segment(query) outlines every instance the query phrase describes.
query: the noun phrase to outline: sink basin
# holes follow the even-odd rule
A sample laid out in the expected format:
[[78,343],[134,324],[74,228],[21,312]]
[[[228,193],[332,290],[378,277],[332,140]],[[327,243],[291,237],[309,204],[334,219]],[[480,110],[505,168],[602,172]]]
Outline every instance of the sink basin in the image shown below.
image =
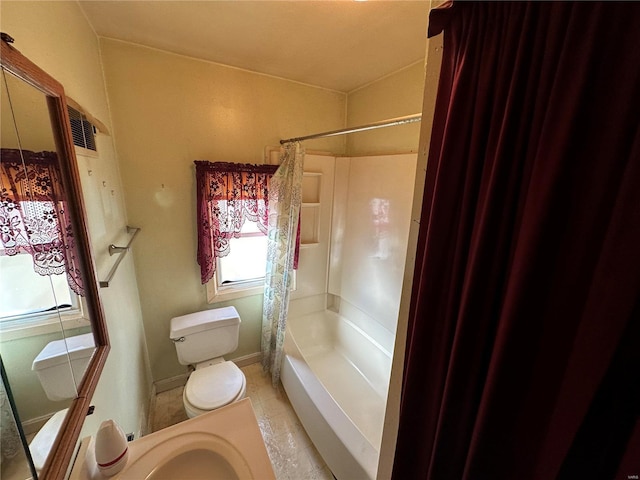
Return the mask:
[[123,480],[155,480],[178,479],[201,480],[214,478],[227,480],[271,479],[275,478],[249,398],[238,402],[151,434],[129,443],[129,458],[123,470],[111,477],[106,477],[98,470],[95,458],[93,437],[84,438],[77,458],[84,460],[76,462],[70,476],[70,480],[102,480],[107,478]]
[[[149,480],[187,478],[192,480],[217,478],[233,480],[253,478],[251,471],[241,452],[236,449],[231,443],[216,435],[198,432],[189,432],[172,437],[157,444],[134,461],[129,460],[126,474],[126,478],[139,479],[145,478]],[[149,466],[153,467],[149,473]]]

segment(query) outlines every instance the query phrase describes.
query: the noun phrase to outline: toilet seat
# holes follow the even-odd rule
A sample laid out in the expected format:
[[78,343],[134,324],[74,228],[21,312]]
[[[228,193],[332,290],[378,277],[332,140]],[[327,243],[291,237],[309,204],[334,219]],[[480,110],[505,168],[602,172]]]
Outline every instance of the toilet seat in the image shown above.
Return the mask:
[[48,457],[54,442],[57,437],[63,422],[68,412],[68,407],[55,413],[44,425],[36,434],[29,444],[29,448],[33,463],[38,474],[41,472]]
[[185,387],[183,397],[185,408],[190,417],[216,409],[243,398],[246,391],[246,380],[241,370],[232,362],[225,361],[202,368],[196,369],[189,378]]

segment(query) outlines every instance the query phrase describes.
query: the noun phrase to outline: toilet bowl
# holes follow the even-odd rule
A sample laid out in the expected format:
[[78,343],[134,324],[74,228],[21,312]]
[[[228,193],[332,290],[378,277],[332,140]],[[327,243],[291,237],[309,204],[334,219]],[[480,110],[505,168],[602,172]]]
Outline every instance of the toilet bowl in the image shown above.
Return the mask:
[[183,401],[186,413],[191,418],[240,400],[244,398],[246,393],[246,379],[243,373],[233,362],[220,359],[221,361],[204,365],[192,372],[183,391]]
[[223,355],[236,351],[238,341],[240,318],[234,307],[223,307],[172,318],[170,337],[175,344],[179,362],[184,365],[191,365],[195,368],[189,377],[184,389],[183,400],[185,411],[189,418],[214,410],[244,398],[246,393],[246,379],[242,371],[232,362],[224,359]]

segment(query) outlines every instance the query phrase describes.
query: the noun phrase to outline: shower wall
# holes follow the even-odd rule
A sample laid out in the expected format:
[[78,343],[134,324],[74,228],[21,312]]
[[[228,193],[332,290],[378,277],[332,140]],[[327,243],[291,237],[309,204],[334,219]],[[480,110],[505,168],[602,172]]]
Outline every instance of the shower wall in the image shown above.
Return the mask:
[[282,375],[282,382],[298,416],[321,455],[338,478],[375,478],[380,455],[390,374],[407,252],[417,160],[417,154],[400,154],[357,157],[306,156],[302,198],[300,260],[295,290],[289,307]]
[[390,352],[393,350],[406,256],[417,158],[417,154],[401,154],[344,158],[336,158],[330,265],[328,279],[328,293],[333,295],[334,308],[355,323]]

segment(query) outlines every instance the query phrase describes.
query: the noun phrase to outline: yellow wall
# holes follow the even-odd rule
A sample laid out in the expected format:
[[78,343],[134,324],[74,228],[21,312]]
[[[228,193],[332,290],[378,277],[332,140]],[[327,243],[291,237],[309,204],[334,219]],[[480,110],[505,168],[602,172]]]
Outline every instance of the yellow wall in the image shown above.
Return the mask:
[[[178,364],[174,346],[169,339],[170,318],[224,304],[208,305],[196,261],[195,174],[193,163],[196,159],[253,163],[263,163],[265,147],[277,145],[280,139],[344,127],[345,94],[109,39],[101,39],[101,48],[125,193],[128,216],[131,224],[142,228],[134,251],[141,302],[154,380],[161,380],[183,374],[187,368]],[[262,295],[232,300],[242,319],[238,349],[230,357],[234,358],[259,352]],[[344,153],[345,137],[335,137],[306,143],[306,148]]]
[[20,148],[34,152],[49,151],[55,151],[55,142],[50,123],[49,113],[45,95],[34,87],[12,75],[6,75],[0,81],[2,85],[0,95],[0,105],[2,105],[0,119],[0,146],[4,149],[16,149]]
[[[102,71],[98,40],[77,2],[59,2],[3,1],[0,7],[1,29],[15,38],[14,47],[64,85],[66,94],[76,100],[94,116],[110,128],[111,122]],[[85,420],[85,434],[95,434],[102,419],[114,418],[128,432],[137,432],[147,412],[151,381],[139,300],[132,256],[129,255],[122,263],[111,287],[100,291],[107,322],[112,348],[92,401],[96,412]],[[124,206],[118,166],[111,136],[99,135],[97,141],[100,159],[79,159],[93,252],[100,277],[105,275],[110,263],[107,251],[108,243],[121,241],[127,221]],[[94,192],[96,184],[102,186],[104,181],[108,188],[104,194]],[[94,184],[86,181],[90,167]]]
[[[123,263],[110,288],[101,291],[108,319],[113,350],[96,394],[96,405],[122,423],[126,431],[137,431],[148,387],[145,341],[141,320],[143,316],[153,380],[161,380],[183,373],[168,337],[170,317],[225,304],[208,305],[196,262],[195,193],[193,159],[262,163],[265,146],[277,145],[279,139],[315,133],[420,112],[422,103],[423,61],[346,95],[340,93],[108,39],[97,40],[76,2],[2,2],[2,7],[2,29],[16,38],[16,47],[60,81],[69,95],[110,128],[113,137],[98,135],[100,159],[80,158],[82,181],[89,212],[89,221],[99,275],[104,276],[110,265],[105,245],[125,242],[124,224],[143,227],[132,252]],[[412,125],[305,142],[305,148],[341,154],[359,155],[416,151],[419,126]],[[262,296],[233,300],[243,319],[239,347],[234,357],[259,352]],[[122,374],[131,372],[126,388],[121,388]],[[100,415],[88,419],[88,430],[100,420]]]
[[[393,118],[420,113],[422,109],[422,105],[424,86],[424,62],[420,61],[401,70],[349,93],[347,108],[347,126],[358,126]],[[352,156],[361,156],[375,154],[404,153],[417,152],[420,129],[420,122],[405,125],[390,127],[351,134],[347,136],[347,155]]]

